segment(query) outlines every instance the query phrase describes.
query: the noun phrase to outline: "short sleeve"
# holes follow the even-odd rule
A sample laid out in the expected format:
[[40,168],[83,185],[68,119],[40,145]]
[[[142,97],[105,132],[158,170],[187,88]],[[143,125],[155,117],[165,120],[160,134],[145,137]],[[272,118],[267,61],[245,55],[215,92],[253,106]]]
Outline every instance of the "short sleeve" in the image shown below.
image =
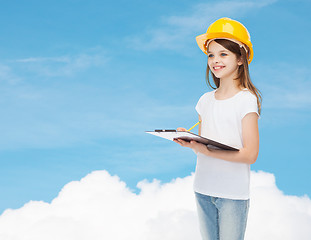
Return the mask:
[[240,106],[241,106],[240,112],[240,116],[242,120],[248,113],[255,112],[260,118],[258,111],[257,99],[256,96],[249,92],[246,92],[245,96],[242,101],[243,101]]
[[202,116],[203,109],[203,105],[204,99],[206,95],[205,93],[204,95],[202,95],[198,101],[196,106],[195,109],[200,116]]

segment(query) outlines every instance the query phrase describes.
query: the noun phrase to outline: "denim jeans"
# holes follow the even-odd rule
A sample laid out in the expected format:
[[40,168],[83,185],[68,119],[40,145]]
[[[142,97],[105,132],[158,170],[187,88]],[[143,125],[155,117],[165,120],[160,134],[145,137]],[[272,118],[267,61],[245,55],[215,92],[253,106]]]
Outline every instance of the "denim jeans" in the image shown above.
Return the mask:
[[249,200],[235,200],[217,197],[213,197],[195,192],[201,234],[203,240],[243,240],[246,228],[249,205]]

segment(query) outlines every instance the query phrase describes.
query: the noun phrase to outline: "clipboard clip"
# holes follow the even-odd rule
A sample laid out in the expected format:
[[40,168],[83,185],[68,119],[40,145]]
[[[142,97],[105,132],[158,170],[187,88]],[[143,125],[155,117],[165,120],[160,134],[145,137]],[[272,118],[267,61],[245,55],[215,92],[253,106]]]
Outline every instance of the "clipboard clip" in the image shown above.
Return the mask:
[[155,132],[176,132],[176,130],[172,129],[165,129],[167,130],[163,129],[156,129]]

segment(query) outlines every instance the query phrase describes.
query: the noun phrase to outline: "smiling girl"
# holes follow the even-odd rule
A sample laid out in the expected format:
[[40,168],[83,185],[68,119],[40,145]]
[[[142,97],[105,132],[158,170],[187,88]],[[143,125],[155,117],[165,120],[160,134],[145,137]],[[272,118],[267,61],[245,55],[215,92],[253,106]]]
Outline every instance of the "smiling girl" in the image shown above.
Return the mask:
[[[211,149],[204,145],[195,141],[187,142],[180,139],[174,141],[182,146],[191,148],[197,155],[197,163],[194,184],[201,234],[204,240],[244,240],[249,204],[250,165],[256,162],[259,150],[259,141],[258,120],[261,108],[261,95],[250,79],[248,64],[253,60],[253,50],[248,31],[240,22],[227,18],[221,18],[210,25],[206,33],[198,36],[196,40],[200,48],[208,57],[206,76],[208,85],[215,90],[206,93],[200,98],[196,106],[199,117],[199,135],[239,149],[239,151],[231,151]],[[215,87],[209,82],[211,73]],[[186,131],[186,128],[178,128],[179,131]]]

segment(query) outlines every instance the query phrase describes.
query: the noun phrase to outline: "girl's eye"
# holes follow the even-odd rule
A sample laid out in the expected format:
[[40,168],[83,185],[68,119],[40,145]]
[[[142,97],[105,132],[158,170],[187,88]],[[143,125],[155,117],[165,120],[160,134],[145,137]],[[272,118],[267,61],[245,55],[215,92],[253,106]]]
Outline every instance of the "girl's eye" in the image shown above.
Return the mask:
[[213,57],[213,54],[209,54],[208,57],[208,58]]
[[225,53],[221,53],[221,56],[227,56],[227,54]]

